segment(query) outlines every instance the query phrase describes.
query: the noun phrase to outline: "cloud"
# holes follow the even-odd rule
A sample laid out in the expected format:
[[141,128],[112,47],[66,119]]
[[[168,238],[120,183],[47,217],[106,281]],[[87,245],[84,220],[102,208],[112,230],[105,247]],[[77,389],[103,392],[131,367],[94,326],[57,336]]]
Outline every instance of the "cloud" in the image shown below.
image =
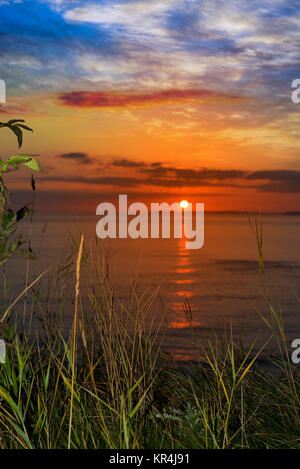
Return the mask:
[[[0,40],[5,46],[0,51],[0,67],[8,86],[9,94],[39,106],[41,95],[46,97],[43,108],[48,115],[64,113],[66,109],[57,109],[52,96],[59,96],[59,102],[65,106],[92,109],[111,108],[115,109],[165,104],[194,103],[191,111],[181,109],[185,114],[175,114],[175,109],[161,109],[152,124],[150,113],[129,114],[121,116],[123,128],[134,127],[133,116],[138,131],[141,127],[164,140],[174,135],[173,142],[183,134],[187,152],[192,145],[196,154],[201,139],[211,139],[211,154],[219,154],[220,142],[230,141],[236,146],[231,155],[224,151],[224,158],[237,159],[243,153],[236,153],[245,149],[245,156],[259,148],[259,155],[267,154],[266,166],[278,166],[280,160],[287,167],[291,164],[285,156],[296,153],[299,122],[297,109],[290,101],[290,82],[299,75],[300,47],[300,18],[299,1],[267,0],[263,3],[257,0],[249,2],[217,0],[105,0],[98,1],[81,0],[26,0],[17,5],[11,2],[1,5],[0,26]],[[264,190],[292,190],[292,181],[267,180]],[[160,177],[172,182],[183,179],[177,171]],[[167,171],[157,167],[157,175],[148,172],[149,179]],[[249,101],[233,98],[236,96],[255,97]],[[190,175],[190,183],[197,182],[198,175]],[[105,130],[99,128],[99,133],[108,132],[108,122]],[[159,120],[163,123],[159,128],[153,125]],[[243,178],[253,185],[256,180]],[[263,179],[257,179],[258,184],[264,185]],[[293,182],[293,190],[297,190],[297,182]],[[226,106],[220,106],[221,100],[225,100]],[[260,155],[256,166],[261,167]],[[200,105],[204,100],[209,106]]]
[[[83,24],[71,24],[65,21],[60,12],[53,10],[45,0],[35,2],[27,0],[22,2],[17,6],[11,3],[1,6],[0,25],[0,42],[6,46],[0,49],[0,67],[3,71],[4,77],[11,89],[21,95],[38,92],[42,90],[49,92],[59,89],[72,89],[72,85],[75,81],[77,85],[86,81],[82,77],[82,70],[77,65],[78,57],[84,54],[91,54],[96,51],[99,58],[109,55],[111,59],[121,53],[116,38],[112,39],[110,33],[106,31],[92,31],[90,27]],[[63,2],[69,9],[73,2]]]
[[[123,39],[120,43],[127,68],[119,76],[112,70],[113,77],[122,81],[125,75],[128,81],[132,76],[136,81],[145,68],[145,61],[159,58],[157,66],[146,72],[156,76],[157,81],[167,81],[175,83],[177,79],[196,83],[201,75],[204,83],[215,83],[218,77],[222,76],[222,86],[230,90],[233,80],[235,89],[238,85],[248,93],[272,95],[281,87],[286,68],[292,75],[299,60],[299,6],[297,0],[291,1],[288,6],[281,0],[267,1],[263,4],[257,0],[250,3],[233,0],[230,3],[218,0],[187,0],[183,3],[176,0],[114,0],[100,3],[95,1],[79,2],[79,6],[66,5],[63,16],[66,21],[72,24],[84,24],[111,32],[114,38]],[[148,50],[146,54],[140,55],[140,50],[146,46]],[[273,91],[268,85],[273,80]],[[108,66],[102,61],[104,69]],[[176,56],[180,58],[176,64]],[[101,75],[99,67],[99,80]]]
[[[171,188],[194,187],[240,187],[240,180],[246,176],[247,172],[239,170],[233,170],[211,169],[206,168],[198,169],[186,169],[174,167],[158,162],[147,163],[142,161],[138,161],[125,158],[116,158],[107,163],[101,168],[110,171],[109,175],[93,176],[74,175],[70,176],[66,175],[62,176],[47,176],[42,178],[42,181],[57,181],[69,183],[80,183],[90,185],[128,187],[136,187],[145,186]],[[88,162],[89,158],[87,154],[78,152],[68,153],[59,156],[66,159],[76,160],[82,163]],[[124,171],[130,170],[130,176],[124,175],[114,175],[110,172],[114,169],[118,170],[123,167]]]
[[135,32],[139,32],[143,34],[149,34],[152,29],[152,35],[161,33],[161,24],[162,18],[169,10],[177,6],[177,0],[138,0],[122,2],[113,0],[110,2],[101,4],[94,2],[85,2],[84,6],[80,6],[72,9],[68,9],[64,14],[65,19],[71,21],[92,23],[111,27],[112,25],[121,26],[129,31]]
[[93,158],[92,160],[86,153],[80,152],[68,152],[70,153],[65,153],[60,155],[60,158],[74,160],[80,162],[78,163],[88,164],[93,162]]
[[149,104],[165,104],[183,101],[195,101],[199,100],[200,102],[204,99],[235,100],[242,99],[236,96],[232,96],[203,89],[169,89],[171,90],[166,90],[147,93],[137,93],[103,92],[81,91],[68,92],[60,95],[58,99],[63,105],[75,107],[97,107],[101,108],[116,107],[139,106],[143,106]]
[[260,191],[264,192],[287,193],[300,193],[300,170],[284,170],[280,169],[278,170],[267,170],[255,171],[249,174],[247,177],[248,180],[261,180],[268,181],[267,183],[257,186],[256,186]]
[[157,162],[147,163],[123,158],[116,159],[111,162],[111,166],[127,168],[136,168],[138,172],[146,174],[149,182],[153,177],[152,181],[154,181],[156,177],[160,185],[164,181],[167,183],[171,183],[192,185],[203,182],[203,181],[216,180],[220,181],[244,178],[248,173],[242,170],[206,169],[208,168],[197,169],[173,167],[169,165],[165,165],[161,162]]
[[0,105],[0,112],[1,114],[16,115],[16,113],[21,113],[23,114],[28,112],[28,109],[24,108],[26,107],[7,105],[7,104],[5,105]]
[[40,179],[40,182],[51,181],[69,183],[77,183],[100,186],[110,186],[118,188],[125,188],[149,186],[147,187],[175,188],[192,187],[196,188],[211,187],[217,188],[218,187],[238,187],[243,188],[242,185],[234,183],[225,183],[211,182],[207,180],[193,180],[185,181],[184,179],[166,178],[146,178],[114,176],[89,177],[79,176],[56,176],[47,176]]
[[[105,168],[121,168],[135,170],[136,174],[130,177],[126,176],[112,175],[96,177],[92,176],[47,176],[42,178],[43,181],[56,181],[76,183],[81,183],[91,185],[127,187],[149,186],[174,188],[185,187],[203,187],[210,186],[214,187],[223,186],[237,187],[239,185],[233,181],[242,178],[247,174],[243,171],[235,170],[205,169],[184,169],[166,166],[159,162],[148,163],[131,160],[125,158],[113,159]],[[60,156],[61,157],[85,162],[87,155],[84,153],[68,153]]]
[[260,179],[267,180],[276,181],[295,182],[300,183],[300,171],[296,170],[285,170],[280,169],[278,170],[263,170],[255,171],[251,173],[247,176],[247,179],[253,180],[253,179],[257,180]]
[[163,166],[163,162],[156,162],[148,163],[141,161],[132,160],[125,158],[118,158],[113,160],[110,164],[111,166],[127,168],[136,168],[140,171],[147,170],[151,171],[152,170],[154,171],[155,169]]
[[[185,187],[194,188],[237,188],[242,190],[247,189],[254,190],[259,192],[282,193],[300,193],[300,170],[283,170],[285,169],[252,171],[233,169],[203,168],[198,169],[192,168],[179,168],[174,166],[166,165],[160,162],[146,163],[142,161],[138,161],[125,158],[117,158],[101,167],[106,170],[114,168],[118,169],[131,170],[130,176],[125,175],[123,176],[110,174],[98,177],[92,176],[47,176],[42,178],[41,181],[57,181],[69,183],[80,183],[90,185],[121,187],[156,187],[172,189]],[[61,155],[62,158],[76,160],[84,163],[89,161],[89,157],[85,153],[75,152]]]
[[138,168],[145,167],[146,164],[143,162],[138,162],[130,160],[123,158],[119,159],[116,159],[112,161],[111,165],[116,167],[133,168]]
[[[282,96],[284,86],[287,94],[290,81],[297,75],[299,60],[299,6],[296,0],[291,0],[288,5],[282,0],[242,2],[238,0],[228,2],[216,0],[187,0],[183,2],[176,0],[104,0],[100,2],[77,0],[42,0],[34,2],[27,0],[16,7],[12,2],[5,2],[1,8],[0,27],[1,31],[0,38],[5,46],[0,53],[0,64],[12,88],[23,94],[24,90],[47,91],[90,89],[97,83],[97,89],[130,89],[150,90],[154,88],[166,89],[195,88],[222,90],[229,95],[233,93],[255,96],[267,96],[274,101],[276,95]],[[266,108],[262,103],[261,112]]]
[[190,183],[194,181],[199,181],[216,179],[221,181],[227,179],[236,179],[244,177],[246,173],[245,171],[237,170],[208,169],[207,168],[199,169],[177,168],[175,167],[165,166],[158,163],[153,167],[144,167],[143,170],[146,173],[154,175],[165,176],[179,180],[183,180]]

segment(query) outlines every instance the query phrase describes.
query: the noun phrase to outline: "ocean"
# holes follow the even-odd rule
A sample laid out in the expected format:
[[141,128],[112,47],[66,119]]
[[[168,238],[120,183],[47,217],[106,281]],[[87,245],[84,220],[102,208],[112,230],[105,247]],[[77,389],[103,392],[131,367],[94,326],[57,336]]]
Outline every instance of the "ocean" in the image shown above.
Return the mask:
[[[157,290],[157,295],[148,313],[150,323],[154,316],[157,324],[163,319],[165,331],[163,346],[176,360],[188,361],[199,358],[199,348],[196,344],[206,339],[217,340],[232,330],[236,341],[242,340],[246,349],[256,340],[253,350],[258,350],[271,334],[261,317],[261,313],[268,315],[268,308],[263,296],[263,282],[259,271],[257,243],[247,214],[215,213],[205,213],[205,239],[203,248],[196,250],[186,250],[184,239],[113,239],[101,241],[100,249],[109,260],[109,273],[117,301],[129,305],[133,282],[137,282],[136,292],[146,302],[153,292]],[[260,217],[263,228],[263,246],[267,287],[274,306],[283,313],[288,343],[300,336],[300,307],[298,299],[300,295],[300,216],[267,214]],[[99,218],[95,216],[43,216],[35,215],[30,229],[29,219],[23,223],[24,239],[31,228],[32,234],[31,245],[38,258],[29,264],[29,276],[31,280],[50,265],[54,268],[42,281],[49,286],[49,282],[57,280],[57,266],[67,258],[71,242],[69,232],[79,242],[80,232],[84,233],[87,252],[92,258],[96,235],[96,224]],[[19,258],[8,262],[5,269],[8,280],[13,286],[6,301],[7,305],[23,289],[27,262]],[[67,306],[64,313],[67,320],[72,318],[72,299],[74,295],[74,277],[70,277],[65,290]],[[83,305],[88,308],[88,275],[83,266],[81,280]],[[262,357],[277,354],[275,341],[271,340],[262,351]],[[55,294],[48,309],[49,314],[57,309]],[[190,317],[187,316],[184,304],[188,306]],[[22,302],[15,307],[22,309]]]

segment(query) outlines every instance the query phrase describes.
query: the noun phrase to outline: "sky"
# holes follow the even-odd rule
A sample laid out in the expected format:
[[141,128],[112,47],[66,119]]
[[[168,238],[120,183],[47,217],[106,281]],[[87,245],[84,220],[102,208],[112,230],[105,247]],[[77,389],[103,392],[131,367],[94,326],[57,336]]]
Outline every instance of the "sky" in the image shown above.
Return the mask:
[[[112,0],[108,1],[50,0],[0,0],[0,78],[6,81],[8,101],[0,107],[0,121],[22,117],[35,133],[26,135],[22,153],[39,154],[42,171],[37,177],[37,198],[43,211],[94,213],[97,204],[123,193],[133,200],[149,202],[186,200],[205,203],[206,210],[281,211],[300,210],[300,161],[299,156],[300,106],[291,102],[291,82],[300,76],[300,1],[174,0]],[[17,152],[14,136],[2,129],[0,157],[5,157]],[[9,175],[10,187],[21,197],[30,172]]]

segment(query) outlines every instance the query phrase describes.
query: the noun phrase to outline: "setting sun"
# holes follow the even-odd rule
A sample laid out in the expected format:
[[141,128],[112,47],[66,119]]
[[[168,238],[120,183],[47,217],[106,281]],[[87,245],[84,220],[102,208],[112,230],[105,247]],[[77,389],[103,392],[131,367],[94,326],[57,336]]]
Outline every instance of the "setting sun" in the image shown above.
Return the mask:
[[187,208],[189,204],[187,200],[182,200],[180,203],[181,208]]

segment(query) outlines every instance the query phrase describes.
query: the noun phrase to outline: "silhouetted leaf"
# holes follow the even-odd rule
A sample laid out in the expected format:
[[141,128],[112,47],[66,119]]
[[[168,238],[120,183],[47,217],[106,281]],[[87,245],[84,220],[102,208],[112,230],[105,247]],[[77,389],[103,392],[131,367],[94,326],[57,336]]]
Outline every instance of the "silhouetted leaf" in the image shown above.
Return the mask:
[[18,127],[14,126],[9,126],[10,129],[14,132],[17,137],[19,149],[22,146],[23,138],[22,132]]
[[31,186],[33,191],[37,190],[36,189],[35,180],[33,174],[31,176]]
[[17,217],[17,221],[19,221],[25,217],[28,212],[28,208],[29,207],[25,206],[23,207],[16,212]]
[[18,122],[25,122],[25,120],[21,119],[13,119],[9,120],[6,124],[8,126],[9,126]]
[[25,125],[21,124],[16,124],[17,126],[29,131],[34,132],[32,131],[34,130],[29,127]]

